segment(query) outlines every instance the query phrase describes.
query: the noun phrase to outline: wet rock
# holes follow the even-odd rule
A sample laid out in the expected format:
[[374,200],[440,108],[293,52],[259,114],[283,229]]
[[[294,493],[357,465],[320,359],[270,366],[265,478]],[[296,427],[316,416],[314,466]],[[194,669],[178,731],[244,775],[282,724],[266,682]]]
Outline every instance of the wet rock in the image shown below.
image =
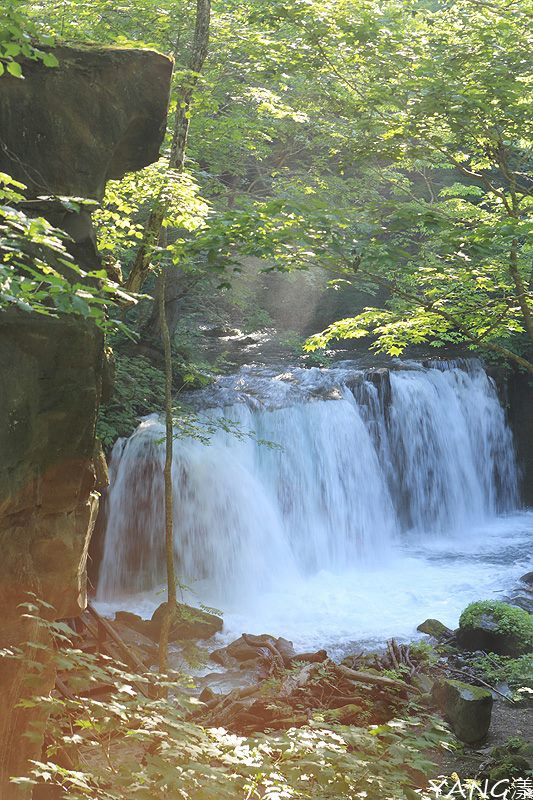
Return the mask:
[[296,656],[296,651],[293,645],[293,642],[283,638],[284,637],[279,637],[276,641],[276,649],[280,652],[284,659],[290,659]]
[[473,744],[482,741],[488,733],[490,725],[493,702],[493,697],[488,690],[455,680],[447,679],[437,681],[433,688],[432,695],[435,702],[451,726],[456,736],[461,740],[469,744]]
[[149,632],[150,626],[150,622],[144,619],[138,615],[127,611],[117,611],[115,615],[115,622],[132,630],[140,634],[151,638]]
[[533,571],[532,571],[525,574],[520,577],[520,581],[528,585],[529,586],[533,589]]
[[202,333],[206,336],[214,338],[223,338],[238,337],[242,336],[242,331],[238,329],[227,326],[213,326],[215,327],[205,328]]
[[257,657],[255,658],[248,659],[239,663],[239,668],[241,671],[252,670],[256,670],[259,665],[260,659]]
[[136,617],[142,623],[149,624],[134,614],[129,614],[129,612],[117,612],[115,619],[111,624],[126,645],[134,651],[135,651],[139,659],[148,667],[158,662],[158,647],[154,642],[143,630],[142,625],[136,626],[135,621],[130,625],[125,622],[121,622],[121,616],[127,616]]
[[454,632],[438,620],[432,618],[428,618],[416,628],[417,630],[430,636],[437,640],[448,639],[454,637]]
[[199,700],[204,703],[207,703],[217,698],[216,694],[210,687],[206,686],[202,690],[199,696]]
[[211,652],[209,658],[214,662],[226,668],[231,668],[235,667],[238,663],[234,657],[230,656],[228,652],[226,647],[222,647],[224,648],[219,648]]
[[[221,618],[185,604],[177,604],[177,613],[170,630],[169,641],[197,640],[209,638],[222,629],[223,623]],[[117,622],[156,642],[159,641],[166,603],[162,603],[156,610],[150,620],[145,620],[138,615],[127,611],[118,611],[114,617]]]
[[265,656],[275,654],[286,666],[296,654],[292,642],[281,637],[277,638],[267,634],[256,635],[244,634],[225,647],[217,649],[210,654],[211,660],[224,666],[232,666],[238,661],[243,669],[253,668]]
[[[242,636],[229,644],[226,649],[228,655],[240,662],[247,661],[253,659],[257,659],[260,655],[258,648],[247,643]],[[273,646],[275,641],[274,637],[267,635],[262,635],[263,639],[270,642]]]

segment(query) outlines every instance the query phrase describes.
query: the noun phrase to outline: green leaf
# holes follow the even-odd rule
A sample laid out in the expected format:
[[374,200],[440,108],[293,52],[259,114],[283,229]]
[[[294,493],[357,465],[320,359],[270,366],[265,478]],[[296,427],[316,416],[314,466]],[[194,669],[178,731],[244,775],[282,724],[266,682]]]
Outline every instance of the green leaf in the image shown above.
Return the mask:
[[22,78],[22,68],[19,63],[14,61],[7,62],[7,69],[8,73],[14,77],[18,78]]

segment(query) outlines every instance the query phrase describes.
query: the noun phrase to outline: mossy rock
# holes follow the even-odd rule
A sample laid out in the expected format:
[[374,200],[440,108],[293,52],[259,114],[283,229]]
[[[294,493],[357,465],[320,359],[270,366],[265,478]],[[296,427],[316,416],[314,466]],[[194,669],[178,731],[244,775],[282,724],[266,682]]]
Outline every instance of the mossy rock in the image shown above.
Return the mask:
[[489,774],[489,781],[494,782],[502,780],[519,777],[523,777],[531,771],[533,767],[533,743],[528,742],[518,737],[513,737],[504,744],[493,748],[490,755],[492,764]]
[[[209,638],[223,629],[223,620],[218,616],[184,604],[177,604],[175,616],[170,629],[169,636],[170,641],[200,640]],[[116,621],[138,632],[154,641],[159,642],[164,615],[167,603],[163,603],[156,610],[152,616],[151,620],[145,620],[133,613],[125,611],[118,611],[115,616]]]
[[473,603],[466,608],[461,615],[457,635],[457,641],[462,648],[473,651],[480,650],[516,657],[530,652],[533,648],[533,616],[524,610],[498,601],[487,600]]
[[517,736],[509,739],[505,742],[505,744],[494,747],[491,751],[491,758],[495,760],[504,760],[510,755],[518,755],[528,761],[529,769],[533,769],[533,742],[527,741]]
[[490,692],[482,688],[451,679],[443,679],[435,683],[432,694],[434,701],[450,724],[455,734],[460,740],[470,744],[474,744],[483,740],[487,735],[490,725],[493,702],[493,698]]
[[[169,641],[208,639],[223,629],[223,619],[214,614],[184,604],[178,603],[172,621],[169,634]],[[167,604],[163,602],[153,613],[150,623],[150,633],[158,642]]]
[[528,761],[520,756],[514,755],[510,755],[507,759],[491,768],[489,772],[489,782],[494,783],[504,780],[508,780],[513,778],[524,777],[529,769]]
[[417,630],[428,635],[437,640],[444,639],[444,640],[453,638],[454,632],[449,628],[437,619],[429,618],[419,625],[418,624]]

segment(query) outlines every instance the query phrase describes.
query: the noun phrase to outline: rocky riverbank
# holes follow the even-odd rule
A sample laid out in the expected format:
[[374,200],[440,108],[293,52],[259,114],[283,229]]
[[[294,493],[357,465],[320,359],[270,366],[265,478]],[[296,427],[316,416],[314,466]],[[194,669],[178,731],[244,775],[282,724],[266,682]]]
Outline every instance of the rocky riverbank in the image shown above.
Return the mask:
[[[183,688],[198,699],[190,718],[204,727],[223,728],[242,737],[311,725],[317,720],[327,724],[379,729],[394,719],[418,719],[422,731],[438,719],[449,729],[449,750],[431,751],[430,757],[435,764],[435,775],[457,773],[465,778],[489,779],[527,777],[533,769],[533,748],[526,743],[530,733],[533,690],[533,618],[525,609],[493,600],[470,604],[462,613],[458,630],[451,630],[437,620],[425,620],[418,628],[428,639],[407,644],[391,639],[381,651],[354,653],[337,663],[323,650],[299,654],[287,639],[266,634],[259,636],[246,633],[226,646],[213,649],[205,639],[220,630],[223,623],[218,616],[182,605],[180,623],[172,630],[176,658],[202,664],[194,688]],[[156,662],[159,609],[149,621],[125,612],[117,613],[114,625],[131,647],[135,647],[147,667]],[[519,590],[523,598],[531,591],[530,575],[525,575]],[[424,783],[422,777],[414,775],[414,784]]]

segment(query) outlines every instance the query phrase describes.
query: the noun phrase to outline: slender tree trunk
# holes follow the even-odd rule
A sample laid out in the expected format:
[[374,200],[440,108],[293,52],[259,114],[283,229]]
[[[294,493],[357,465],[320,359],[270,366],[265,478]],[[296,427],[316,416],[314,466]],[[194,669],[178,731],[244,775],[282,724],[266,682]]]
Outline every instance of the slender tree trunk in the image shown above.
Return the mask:
[[[159,651],[159,670],[163,673],[168,672],[168,649],[169,633],[176,610],[176,597],[177,585],[174,561],[173,526],[172,465],[173,441],[172,387],[173,372],[170,334],[166,314],[166,268],[162,264],[158,287],[159,321],[165,368],[165,464],[164,468],[165,524],[165,545],[167,576],[167,603],[160,634]],[[190,104],[208,49],[210,18],[210,0],[197,0],[195,30],[186,76],[177,93],[177,106],[174,132],[169,163],[169,168],[180,173],[183,171],[189,124]],[[163,223],[169,203],[160,196],[153,208],[144,232],[144,237],[126,284],[129,290],[139,292],[153,268],[152,259],[163,229]]]
[[531,342],[533,342],[533,314],[529,305],[528,290],[520,272],[518,261],[518,242],[513,239],[510,256],[509,271],[517,292],[517,298],[524,320],[527,333]]
[[161,336],[164,354],[165,378],[165,455],[164,478],[165,518],[165,545],[167,576],[167,605],[161,629],[159,648],[159,668],[161,673],[168,672],[168,649],[169,633],[176,606],[176,596],[177,586],[174,561],[173,534],[173,491],[172,474],[173,440],[172,387],[173,370],[172,365],[171,343],[165,310],[165,290],[166,282],[165,267],[161,271],[159,289],[159,305]]
[[[517,298],[523,317],[529,340],[533,343],[533,313],[530,303],[530,290],[520,271],[519,260],[519,239],[513,238],[509,258],[509,273],[517,291]],[[508,150],[501,141],[495,152],[495,156],[502,171],[508,183],[511,202],[507,212],[511,218],[518,221],[520,217],[520,201],[518,193],[517,178],[515,171],[511,168],[508,157]]]
[[[169,168],[178,172],[183,171],[190,119],[190,106],[208,51],[211,9],[211,0],[197,0],[194,37],[188,62],[186,68],[186,75],[176,93],[177,102],[174,123],[174,131],[169,161]],[[125,286],[128,291],[139,292],[152,270],[152,256],[158,241],[163,222],[169,203],[160,197],[155,203],[144,231],[143,241],[137,253]]]

